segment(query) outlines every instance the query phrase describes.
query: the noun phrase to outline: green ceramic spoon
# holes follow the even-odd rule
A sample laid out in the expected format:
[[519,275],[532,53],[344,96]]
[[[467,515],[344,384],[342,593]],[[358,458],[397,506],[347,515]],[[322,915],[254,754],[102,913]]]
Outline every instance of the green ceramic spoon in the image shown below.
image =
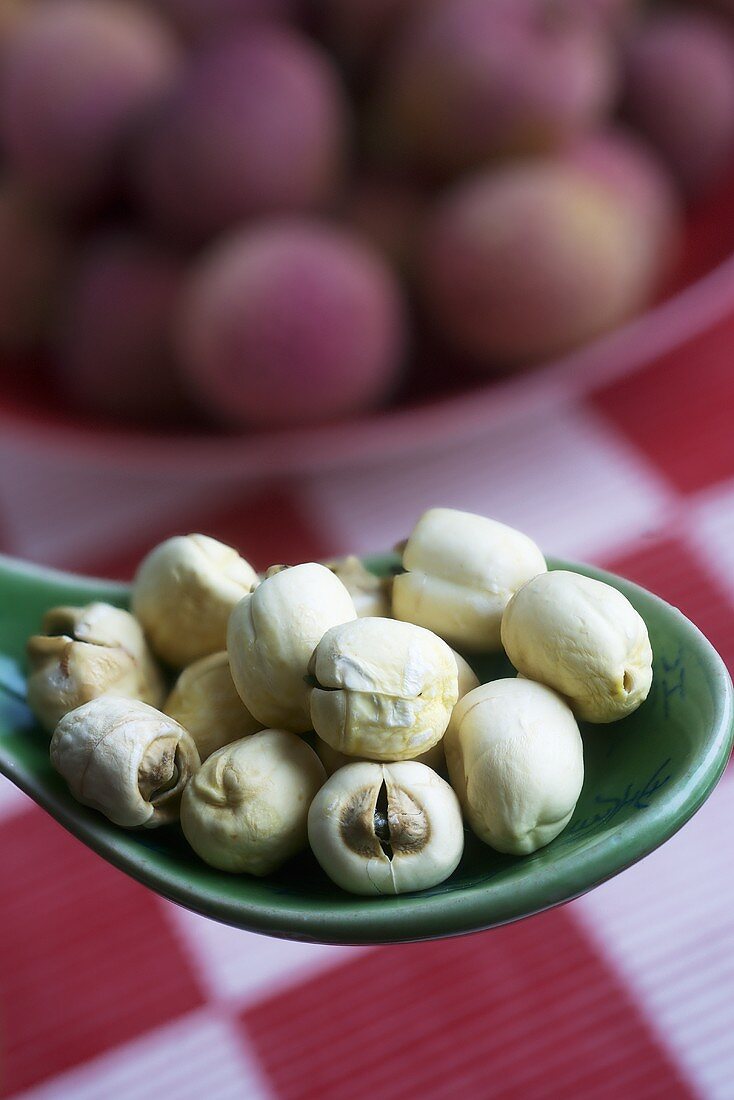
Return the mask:
[[[583,726],[587,778],[571,823],[553,843],[528,858],[501,856],[468,834],[465,854],[455,874],[440,887],[415,895],[364,899],[345,894],[333,886],[307,852],[267,879],[226,875],[201,863],[174,827],[152,831],[126,832],[74,801],[49,764],[46,737],[35,723],[24,701],[23,659],[26,638],[38,628],[43,611],[55,604],[106,600],[125,607],[129,590],[123,586],[37,568],[0,558],[0,770],[77,837],[116,866],[169,899],[209,917],[249,930],[306,941],[344,943],[382,943],[445,936],[488,928],[523,917],[574,898],[644,857],[675,833],[702,805],[721,775],[732,747],[732,684],[721,659],[700,632],[674,608],[632,584],[589,567],[551,563],[606,580],[625,593],[647,621],[654,654],[654,684],[650,697],[634,715],[613,726]],[[482,680],[513,673],[505,657],[482,657],[473,663]],[[375,572],[386,573],[396,560],[386,555],[366,561]]]

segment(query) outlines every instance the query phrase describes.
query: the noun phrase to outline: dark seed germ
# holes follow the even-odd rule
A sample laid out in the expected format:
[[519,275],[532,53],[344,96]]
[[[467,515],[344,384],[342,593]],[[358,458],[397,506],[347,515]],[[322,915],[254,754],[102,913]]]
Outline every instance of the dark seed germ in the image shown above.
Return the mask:
[[375,834],[380,843],[383,851],[388,859],[392,860],[393,856],[393,852],[391,844],[391,838],[388,815],[388,798],[386,785],[383,780],[377,799],[374,814],[374,828]]

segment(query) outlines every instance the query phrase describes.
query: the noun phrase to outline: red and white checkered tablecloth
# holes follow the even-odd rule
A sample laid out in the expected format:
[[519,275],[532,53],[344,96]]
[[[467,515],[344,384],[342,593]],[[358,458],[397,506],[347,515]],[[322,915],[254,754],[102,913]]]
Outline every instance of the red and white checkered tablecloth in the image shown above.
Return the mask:
[[[219,926],[163,901],[94,856],[5,782],[0,788],[0,1043],[5,1096],[53,1100],[201,1100],[310,1100],[476,1097],[503,1100],[570,1097],[594,1100],[700,1097],[734,1099],[734,777],[730,769],[709,802],[675,838],[649,858],[577,902],[503,929],[429,944],[360,949],[285,943]],[[193,506],[183,515],[160,512],[128,539],[80,536],[78,544],[49,545],[47,559],[99,573],[124,574],[151,544],[175,530],[201,529],[236,543],[257,565],[390,547],[426,506],[439,503],[480,511],[529,531],[548,552],[598,562],[637,580],[681,607],[702,628],[733,667],[734,650],[734,317],[672,356],[546,415],[529,412],[526,421],[415,464],[393,464],[273,486],[254,497]]]

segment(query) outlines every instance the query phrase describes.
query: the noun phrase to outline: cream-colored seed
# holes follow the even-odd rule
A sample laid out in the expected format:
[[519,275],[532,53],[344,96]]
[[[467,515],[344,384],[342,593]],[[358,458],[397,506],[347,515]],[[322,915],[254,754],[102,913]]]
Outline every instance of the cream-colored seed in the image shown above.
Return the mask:
[[521,532],[488,518],[447,508],[433,508],[424,513],[406,543],[403,553],[404,573],[395,578],[393,586],[393,613],[396,618],[422,625],[459,648],[474,651],[500,650],[500,623],[505,606],[513,594],[530,579],[547,568],[544,557],[535,543]]
[[316,682],[311,697],[311,720],[316,733],[333,748],[350,756],[385,761],[412,759],[424,753],[441,739],[458,696],[457,663],[451,650],[438,636],[413,624],[378,618],[360,618],[333,628],[326,633],[315,651],[309,668]]
[[228,656],[225,651],[201,659],[186,668],[179,676],[163,707],[164,711],[187,729],[195,741],[202,761],[223,746],[259,731],[264,727],[247,710],[237,692],[230,672]]
[[458,653],[454,650],[452,650],[453,655],[457,665],[458,677],[458,700],[462,699],[467,694],[479,686],[480,680],[469,663]]
[[205,862],[224,871],[262,876],[274,871],[307,844],[307,817],[310,804],[325,779],[324,769],[314,751],[299,737],[286,731],[269,729],[219,749],[211,755],[186,789],[181,807],[181,825],[189,844]]
[[142,624],[152,648],[161,659],[178,669],[225,648],[228,618],[233,608],[258,582],[257,575],[250,565],[232,548],[201,534],[173,537],[160,544],[143,560],[134,579],[132,591],[132,610]]
[[520,673],[550,686],[566,698],[578,718],[593,722],[608,723],[624,717],[636,709],[648,695],[652,680],[652,654],[646,624],[623,594],[605,583],[569,571],[557,570],[535,578],[522,588],[508,605],[502,622],[502,641],[509,658]]
[[168,716],[142,702],[108,696],[100,696],[70,712],[60,721],[53,734],[50,747],[51,762],[67,783],[72,794],[78,801],[99,811],[116,824],[126,827],[155,827],[177,820],[182,792],[199,766],[199,757],[194,742],[185,729]]
[[231,673],[238,692],[249,712],[265,726],[301,733],[311,729],[310,704],[311,686],[308,681],[308,666],[315,648],[329,628],[356,618],[354,604],[346,588],[328,568],[315,563],[306,563],[272,573],[234,609],[230,619],[227,642]]
[[326,563],[327,567],[340,579],[352,597],[358,617],[391,617],[391,607],[392,577],[379,577],[367,569],[357,556],[351,555],[346,557]]
[[445,880],[456,868],[463,852],[464,838],[460,806],[450,786],[428,767],[414,760],[387,764],[355,762],[338,770],[326,783],[315,797],[308,816],[308,834],[311,847],[324,872],[345,891],[364,895],[395,894],[430,888]]
[[583,744],[574,716],[564,701],[548,687],[526,679],[501,679],[483,685],[466,695],[455,708],[444,742],[449,775],[471,828],[481,840],[503,853],[528,854],[550,842],[568,824],[583,785]]
[[[328,774],[332,774],[339,768],[364,758],[360,757],[349,756],[335,749],[321,738],[316,736],[315,748]],[[452,651],[457,665],[458,673],[458,695],[459,699],[479,685],[480,681],[469,664],[460,654]],[[445,759],[442,739],[429,749],[414,759],[418,762],[422,763],[438,772],[445,772]]]
[[96,602],[83,607],[61,606],[49,610],[43,618],[42,633],[29,638],[27,648],[28,666],[27,697],[29,706],[45,728],[51,732],[66,713],[103,694],[142,700],[154,706],[160,706],[164,695],[163,679],[146,643],[140,624],[130,613],[106,603]]
[[[317,735],[315,739],[315,749],[328,775],[331,775],[340,768],[357,761],[368,762],[365,757],[350,756],[337,750]],[[416,762],[422,763],[437,772],[445,771],[445,760],[442,739],[428,750],[415,758]]]

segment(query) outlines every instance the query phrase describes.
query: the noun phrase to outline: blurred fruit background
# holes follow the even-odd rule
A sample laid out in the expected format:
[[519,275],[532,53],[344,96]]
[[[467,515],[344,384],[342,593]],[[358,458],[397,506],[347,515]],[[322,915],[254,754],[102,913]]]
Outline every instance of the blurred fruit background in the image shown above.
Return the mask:
[[58,415],[166,432],[243,433],[348,420],[393,403],[402,407],[481,386],[587,346],[695,279],[734,251],[734,232],[710,233],[711,216],[734,177],[734,12],[724,3],[669,4],[620,0],[133,0],[1,0],[0,25],[0,379],[4,392]]

